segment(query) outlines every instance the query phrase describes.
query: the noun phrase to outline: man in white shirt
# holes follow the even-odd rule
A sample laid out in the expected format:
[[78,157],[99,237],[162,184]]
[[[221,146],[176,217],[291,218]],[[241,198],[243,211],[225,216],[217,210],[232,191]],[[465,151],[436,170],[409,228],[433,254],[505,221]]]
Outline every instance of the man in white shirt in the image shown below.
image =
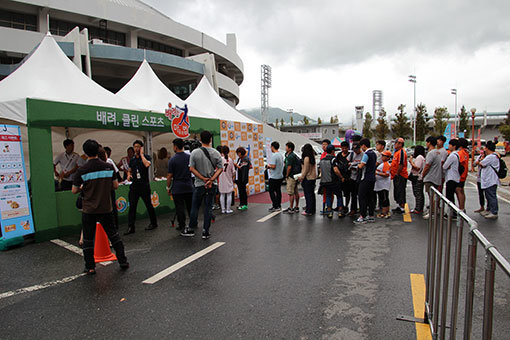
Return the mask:
[[[54,160],[54,172],[60,183],[60,190],[63,191],[72,189],[72,185],[74,177],[74,174],[79,167],[80,156],[74,152],[74,143],[71,139],[67,139],[62,143],[66,151],[58,155]],[[57,171],[57,165],[60,165],[60,172]]]
[[481,188],[484,192],[487,200],[487,209],[479,213],[487,219],[497,219],[498,215],[498,206],[497,189],[499,182],[498,172],[500,167],[499,159],[498,155],[495,151],[495,145],[492,141],[488,141],[485,150],[486,156],[479,164],[481,168],[480,178],[481,176]]
[[455,193],[456,189],[459,184],[460,180],[459,165],[459,157],[456,151],[458,145],[458,141],[456,139],[452,139],[449,143],[449,148],[451,151],[450,155],[447,158],[443,165],[443,169],[445,172],[446,196],[446,198],[455,204]]
[[278,150],[280,146],[278,142],[275,141],[271,143],[271,149],[272,153],[268,161],[268,165],[267,166],[268,170],[269,184],[269,192],[272,203],[272,206],[269,210],[270,212],[279,211],[281,210],[281,204],[282,198],[281,187],[283,180],[283,175],[284,161],[283,157]]

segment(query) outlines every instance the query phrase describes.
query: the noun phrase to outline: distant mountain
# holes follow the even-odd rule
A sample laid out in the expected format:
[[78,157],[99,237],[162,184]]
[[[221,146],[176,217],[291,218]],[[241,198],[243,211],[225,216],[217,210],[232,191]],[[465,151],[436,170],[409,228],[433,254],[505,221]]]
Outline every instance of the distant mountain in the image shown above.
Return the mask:
[[[279,122],[283,118],[285,124],[290,124],[290,113],[280,108],[270,107],[268,113],[268,123],[275,123],[277,118]],[[261,121],[263,120],[261,116],[260,108],[255,108],[251,109],[240,110],[240,111],[256,119]],[[304,117],[307,117],[311,123],[315,123],[316,121],[307,116],[300,114],[294,111],[292,114],[295,125],[300,121],[302,121]]]

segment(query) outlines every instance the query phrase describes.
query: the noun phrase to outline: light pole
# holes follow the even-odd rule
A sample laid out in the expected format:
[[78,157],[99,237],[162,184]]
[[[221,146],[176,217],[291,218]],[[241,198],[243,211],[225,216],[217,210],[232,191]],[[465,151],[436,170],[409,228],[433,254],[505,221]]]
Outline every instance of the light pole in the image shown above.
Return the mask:
[[416,76],[414,75],[409,75],[409,77],[408,81],[413,83],[414,91],[414,104],[413,108],[414,112],[413,123],[413,145],[416,145],[416,114],[417,116],[416,109],[416,81],[417,83]]
[[469,111],[471,111],[472,125],[472,142],[471,161],[471,171],[473,172],[475,171],[474,166],[475,146],[474,148],[475,142],[475,122],[474,124],[475,118],[476,108],[473,108]]
[[455,104],[454,108],[455,116],[455,124],[456,128],[455,130],[457,137],[458,135],[460,123],[460,119],[457,110],[457,89],[451,89],[451,95],[452,93],[455,97]]

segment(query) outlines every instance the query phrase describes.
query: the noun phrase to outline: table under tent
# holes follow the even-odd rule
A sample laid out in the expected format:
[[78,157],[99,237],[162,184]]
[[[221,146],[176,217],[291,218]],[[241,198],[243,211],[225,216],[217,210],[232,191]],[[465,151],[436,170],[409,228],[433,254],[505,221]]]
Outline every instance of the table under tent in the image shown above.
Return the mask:
[[[163,113],[166,107],[161,108],[159,112],[149,112],[111,93],[94,82],[79,70],[61,50],[51,35],[46,35],[38,46],[11,75],[0,82],[0,122],[4,124],[15,124],[22,127],[22,135],[31,188],[31,198],[36,240],[45,240],[77,232],[81,226],[81,215],[75,206],[76,196],[69,191],[56,192],[53,165],[54,156],[64,151],[61,143],[64,138],[73,137],[76,146],[75,151],[80,154],[82,143],[89,138],[94,138],[104,146],[111,145],[115,152],[119,153],[132,144],[135,139],[150,139],[150,133],[167,133],[172,130],[172,121]],[[152,202],[158,214],[169,212],[174,207],[165,189],[166,182],[151,182]],[[189,111],[190,134],[196,134],[206,129],[219,136],[219,120],[193,116],[193,112]],[[127,221],[127,203],[128,185],[122,185],[117,191],[117,204],[120,222]],[[146,214],[144,205],[139,204],[137,211],[138,216],[143,218]],[[126,144],[120,149],[119,141]]]

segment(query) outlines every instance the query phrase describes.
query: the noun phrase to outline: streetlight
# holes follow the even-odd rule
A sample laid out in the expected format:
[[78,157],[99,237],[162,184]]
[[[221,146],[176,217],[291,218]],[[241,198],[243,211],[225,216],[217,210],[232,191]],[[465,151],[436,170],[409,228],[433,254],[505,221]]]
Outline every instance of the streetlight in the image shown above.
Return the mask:
[[417,144],[416,143],[416,114],[417,116],[416,109],[416,81],[417,83],[416,76],[414,75],[410,75],[407,77],[409,77],[408,81],[413,83],[414,91],[414,103],[413,110],[414,108],[413,127],[413,145]]
[[474,141],[475,131],[474,133],[475,127],[475,122],[474,124],[475,118],[476,108],[473,108],[469,111],[471,111],[472,125],[472,142],[471,161],[471,171],[473,172],[475,171],[474,166],[474,160],[475,152]]
[[451,95],[452,93],[455,97],[455,122],[456,128],[455,130],[457,137],[458,135],[460,124],[460,120],[459,116],[457,112],[457,89],[451,89]]

